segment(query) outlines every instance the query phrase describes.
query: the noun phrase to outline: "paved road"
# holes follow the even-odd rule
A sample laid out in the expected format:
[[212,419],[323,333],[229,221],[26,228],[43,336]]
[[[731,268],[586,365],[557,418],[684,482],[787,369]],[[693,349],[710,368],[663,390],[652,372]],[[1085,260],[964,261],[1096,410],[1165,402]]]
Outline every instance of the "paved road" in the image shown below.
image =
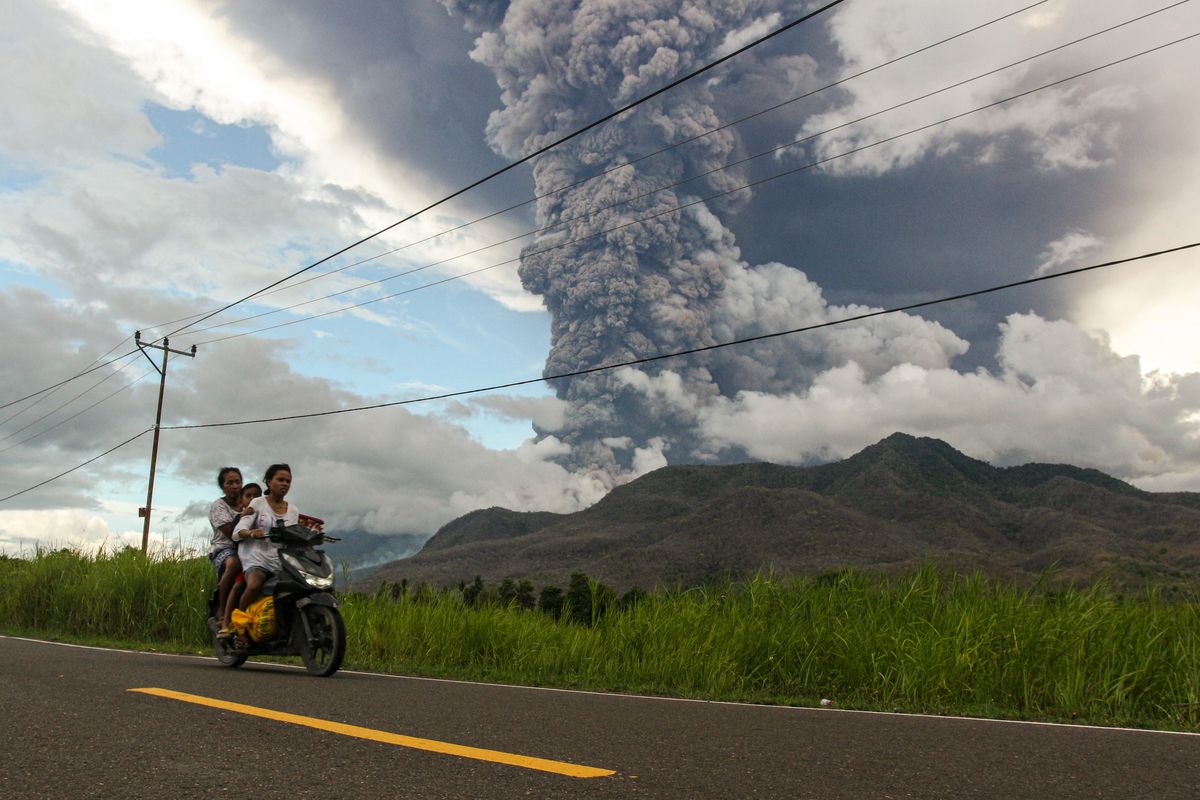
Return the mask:
[[[197,798],[245,796],[257,798],[763,798],[855,798],[1189,798],[1200,798],[1200,736],[1062,726],[677,701],[344,673],[323,680],[280,666],[250,664],[235,672],[206,659],[80,648],[0,637],[0,704],[6,729],[0,736],[0,798]],[[613,770],[610,776],[583,779],[359,738],[130,690],[150,687],[395,734]]]

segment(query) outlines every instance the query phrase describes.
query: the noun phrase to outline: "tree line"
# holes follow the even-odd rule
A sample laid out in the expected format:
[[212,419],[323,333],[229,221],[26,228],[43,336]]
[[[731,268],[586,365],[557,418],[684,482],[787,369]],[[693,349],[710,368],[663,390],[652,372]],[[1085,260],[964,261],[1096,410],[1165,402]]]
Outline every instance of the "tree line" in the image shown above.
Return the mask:
[[611,611],[622,611],[635,605],[647,596],[647,592],[636,585],[618,596],[612,588],[599,581],[592,579],[582,570],[571,574],[566,590],[555,584],[544,585],[536,593],[534,584],[527,579],[515,580],[507,577],[496,583],[489,584],[478,574],[471,582],[461,581],[456,589],[444,587],[438,591],[425,581],[412,588],[406,578],[396,582],[382,581],[375,594],[396,602],[430,602],[440,594],[456,592],[467,607],[476,608],[489,606],[513,608],[525,611],[543,613],[556,619],[590,626],[594,625]]

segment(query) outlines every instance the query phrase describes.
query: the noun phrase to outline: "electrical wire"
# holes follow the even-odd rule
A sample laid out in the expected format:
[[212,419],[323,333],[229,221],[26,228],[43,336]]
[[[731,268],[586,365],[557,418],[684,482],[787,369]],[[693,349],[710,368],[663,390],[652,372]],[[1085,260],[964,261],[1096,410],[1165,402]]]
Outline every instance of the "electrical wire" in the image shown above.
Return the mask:
[[0,499],[0,503],[4,502],[46,485],[91,464],[100,459],[129,444],[155,429],[149,428],[114,446],[94,457],[65,471],[34,485],[4,497]]
[[[673,189],[714,174],[810,141],[833,132],[915,103],[1031,61],[1113,31],[1184,4],[1191,0],[1180,0],[1172,4],[1144,14],[1032,55],[904,101],[824,130],[814,133],[706,171],[606,205],[590,209],[586,212],[569,217],[563,217],[548,225],[418,267],[319,297],[198,329],[190,333],[196,334],[278,314],[308,305],[348,294],[453,261],[531,236],[546,232],[562,226],[569,222],[588,218],[608,210]],[[381,255],[360,261],[346,267],[355,266],[383,255],[388,255],[411,245],[405,246]],[[266,331],[283,326],[271,326],[235,336]],[[331,271],[309,279],[313,280],[335,272]],[[224,341],[223,337],[202,342]],[[580,240],[574,240],[560,245],[566,246]],[[589,178],[571,185],[584,184]],[[285,324],[295,324],[301,320],[295,320]],[[434,238],[440,234],[436,234],[423,241]],[[501,263],[513,263],[512,260]],[[384,300],[395,296],[390,295]]]
[[729,53],[602,117],[546,145],[450,194],[359,240],[261,289],[256,291],[172,332],[166,336],[173,336],[196,324],[244,302],[356,247],[503,174],[516,167],[666,92],[787,31],[841,4],[846,0],[832,0],[822,6]]
[[[92,362],[80,372],[64,380],[17,399],[0,404],[0,409],[7,408],[32,398],[48,393],[53,394],[58,388],[79,378],[117,362],[131,355],[135,355],[138,350],[133,350],[98,364],[96,363],[118,348],[131,337],[127,336]],[[43,400],[39,400],[7,418],[0,425],[5,424],[19,416]]]
[[86,369],[68,378],[22,397],[0,405],[0,409],[6,408],[55,389],[98,370],[115,363],[131,355],[136,355],[139,351],[135,349],[92,367]]
[[[20,427],[0,437],[0,442],[6,441],[60,411],[113,378],[121,374],[124,366],[115,370],[107,376],[96,382],[81,392],[75,395],[60,405]],[[25,409],[26,410],[49,398],[55,391],[43,396],[37,403],[32,404]],[[5,451],[0,449],[0,453]]]
[[[1078,268],[1049,273],[1031,278],[939,298],[865,313],[775,332],[751,336],[719,343],[545,376],[435,395],[363,406],[275,417],[223,422],[167,426],[161,426],[160,430],[194,430],[270,423],[330,416],[436,401],[582,376],[676,358],[863,321],[877,317],[910,311],[1089,272],[1181,252],[1200,247],[1199,241],[1191,243]],[[154,430],[149,428],[85,462],[44,481],[0,499],[1,503],[45,485],[92,463]]]
[[[850,75],[812,91],[798,96],[713,129],[636,158],[629,162],[609,168],[599,173],[535,197],[531,199],[472,221],[377,255],[366,258],[288,286],[280,286],[272,290],[264,290],[258,294],[266,294],[284,290],[368,262],[430,240],[447,233],[452,232],[551,195],[582,184],[608,173],[631,165],[700,138],[777,109],[795,101],[809,97],[817,93],[892,64],[998,22],[1042,4],[1049,0],[1039,0],[1039,2],[1031,4],[1004,15],[890,60]],[[514,237],[412,270],[404,272],[382,279],[365,283],[353,288],[282,308],[249,316],[233,321],[200,329],[197,333],[279,313],[322,300],[338,296],[406,275],[487,249],[547,230],[561,224],[588,215],[578,215],[571,218],[559,220],[555,225],[549,226]],[[837,129],[833,128],[777,147],[770,150],[677,182],[609,205],[599,209],[591,210],[590,215],[622,204],[631,202],[654,193],[668,190],[711,174],[722,169],[726,169],[784,148],[798,144]],[[1006,69],[1029,60],[1112,30],[1183,4],[1189,0],[1181,1],[1135,18],[1052,49],[1000,68],[994,71]],[[843,124],[840,128],[855,123],[917,101],[937,93],[954,88],[968,81],[964,81],[933,92]],[[70,381],[90,373],[93,369],[88,369],[64,381],[0,406],[0,408],[5,408],[36,396],[44,392],[52,391]],[[190,319],[200,321],[200,317],[206,317],[206,312],[158,324],[155,328]],[[131,351],[121,356],[99,365],[95,369],[108,365],[137,352]],[[6,419],[3,424],[28,411],[36,402]],[[272,326],[237,335],[247,335],[273,329],[280,326]],[[969,80],[976,80],[992,73],[985,73]],[[355,305],[342,310],[350,310],[361,306]],[[303,320],[296,320],[285,324],[290,325]],[[122,343],[119,343],[107,352],[110,352]],[[445,281],[440,281],[430,285],[438,285]],[[208,341],[225,341],[225,338]],[[390,296],[381,299],[390,299],[396,295]],[[218,312],[231,306],[216,310]],[[500,266],[508,261],[494,266]]]
[[[1085,267],[1052,273],[1024,280],[991,287],[974,291],[903,306],[885,309],[826,322],[792,329],[754,336],[706,346],[636,359],[563,373],[531,379],[466,390],[419,398],[413,398],[405,400],[359,407],[344,409],[338,409],[327,411],[296,415],[292,415],[281,417],[267,418],[229,422],[188,425],[168,426],[163,426],[162,430],[173,430],[194,429],[254,424],[299,419],[303,419],[338,414],[369,410],[373,409],[440,400],[501,389],[512,388],[528,384],[546,382],[584,375],[625,367],[635,366],[640,364],[649,363],[671,358],[675,358],[742,344],[810,331],[827,327],[861,321],[886,314],[900,313],[934,305],[968,298],[1031,284],[1043,281],[1060,278],[1089,271],[1142,260],[1191,249],[1200,246],[1200,242],[1196,242],[1189,244],[1180,246],[1128,258],[1111,261]],[[1026,96],[1034,92],[1049,88],[1060,84],[1098,71],[1130,60],[1137,57],[1148,54],[1172,45],[1194,38],[1200,34],[1192,34],[1153,48],[1148,49],[1133,55],[1125,57],[1063,79],[1058,80],[1004,99],[989,104],[924,126],[878,141],[866,146],[829,158],[795,169],[766,178],[746,185],[733,190],[730,190],[696,202],[704,202],[715,197],[725,194],[746,189],[786,175],[795,173],[803,169],[807,169],[820,163],[824,163],[834,158],[838,158],[858,152],[860,152],[868,147],[874,147],[889,141],[893,141],[898,138],[912,134],[968,115],[989,108]],[[0,498],[0,502],[3,502],[45,485],[51,482],[67,475],[90,464],[99,459],[131,443],[147,433],[151,432],[154,428],[150,428],[141,432],[98,455],[68,470],[28,488],[2,498]],[[719,61],[714,63],[659,90],[655,94],[648,95],[635,103],[615,112],[604,119],[596,122],[586,128],[582,129],[559,141],[542,149],[536,153],[527,156],[525,161],[543,152],[551,147],[577,135],[592,127],[601,123],[632,107],[638,103],[643,102],[683,81],[712,67],[721,62]],[[0,408],[8,407],[14,404],[38,395],[56,388],[76,378],[89,373],[138,351],[131,351],[131,352],[105,363],[84,371],[73,377],[40,391],[19,399],[0,406]],[[828,5],[817,11],[778,30],[759,41],[725,57],[722,61],[731,57],[755,44],[759,43],[808,18],[843,1],[839,0]],[[305,268],[306,270],[318,265],[318,264],[344,252],[352,247],[391,229],[417,214],[414,214],[404,220],[386,228],[369,237],[358,242],[328,257],[322,261]],[[481,180],[466,189],[461,190],[457,193],[446,198],[438,203],[444,202],[486,180],[501,173],[497,172],[487,178]],[[260,294],[266,290],[261,290],[236,303],[230,304],[220,310],[225,310],[245,300]],[[507,167],[502,172],[522,162],[515,162]],[[483,270],[478,270],[456,277],[465,277],[466,274],[474,274]],[[657,214],[636,222],[641,222],[662,214]],[[266,288],[269,289],[281,283],[277,282]],[[388,298],[379,298],[373,302]],[[418,214],[430,209],[426,208]],[[436,283],[442,283],[446,281],[440,281]],[[116,348],[109,349],[109,352]],[[690,203],[686,205],[691,205],[695,203]],[[328,314],[318,315],[325,316]]]
[[905,312],[1025,286],[1189,250],[1200,246],[1199,241],[1161,250],[1087,266],[1054,272],[1030,278],[944,297],[869,312],[819,323],[697,347],[534,378],[416,398],[355,407],[300,414],[226,422],[164,426],[161,430],[189,430],[237,426],[314,418],[435,401],[559,380],[660,361],[862,321],[881,316]]
[[[51,396],[56,393],[58,388],[65,384],[59,384],[54,387],[49,387],[42,392],[31,395],[4,406],[0,406],[0,408],[4,408],[39,394],[44,394],[41,398],[16,412],[0,422],[0,428],[19,417],[46,400]],[[130,337],[126,337],[102,354],[90,362],[85,368],[86,369],[96,364],[124,344]],[[125,356],[115,359],[119,360]],[[104,366],[111,362],[107,362]]]
[[[306,283],[358,266],[467,227],[547,197],[578,186],[619,169],[622,169],[712,134],[765,114],[883,68],[946,43],[982,29],[1046,3],[1050,0],[1039,0],[1036,2],[894,58],[844,77],[823,86],[735,120],[633,159],[620,165],[613,166],[593,175],[536,196],[530,199],[484,216],[374,256],[368,257],[289,285],[263,291],[261,295],[271,294],[300,286]],[[200,329],[192,333],[198,333],[240,323],[290,310],[322,300],[329,299],[435,266],[538,233],[588,215],[577,215],[576,217],[561,219],[554,225],[548,226],[445,259],[416,269],[396,274],[383,279],[373,281],[319,298],[268,311]],[[677,182],[667,186],[593,210],[592,214],[659,192],[668,190],[713,173],[722,169],[727,169],[766,154],[761,153],[756,155]],[[154,329],[164,327],[181,321],[198,320],[210,312],[200,313],[146,327],[144,329]],[[86,370],[65,381],[42,390],[42,392],[53,390],[70,381],[87,374],[93,370]],[[767,153],[802,142],[838,128],[834,128],[791,143],[774,148]],[[1189,1],[1183,0],[1180,2],[1121,24],[1130,23]],[[34,403],[0,423],[1,426],[33,407]],[[10,402],[0,407],[4,408],[39,394],[39,392]],[[99,366],[105,366],[123,358],[136,353],[132,351]],[[130,337],[127,337],[100,357],[101,359]],[[862,121],[874,115],[868,115],[839,127]],[[929,96],[925,95],[899,105],[911,103]],[[881,114],[899,107],[898,105],[875,113]],[[1060,49],[1083,40],[1079,39],[1055,49]],[[1096,36],[1114,28],[1110,28],[1090,36]],[[1029,58],[1035,58],[1054,50],[1050,50]],[[268,327],[255,332],[273,329]],[[959,84],[938,91],[945,91]],[[1015,62],[1008,67],[1022,62]],[[975,80],[984,76],[976,76]],[[215,309],[218,312],[225,309]]]
[[[542,254],[567,247],[703,203],[811,169],[932,128],[1033,94],[1197,37],[1200,33],[1196,33],[1074,74],[978,107],[833,155],[811,161],[803,165],[666,209],[564,242],[560,242],[537,250],[527,251],[516,257],[393,293],[324,312],[252,330],[235,333],[198,342],[198,346],[213,344],[307,322],[367,306],[471,276],[503,266],[516,263],[529,256]],[[470,251],[393,276],[317,299],[321,300],[417,272],[478,251]],[[773,149],[769,152],[794,144],[790,143]],[[298,307],[314,301],[307,301],[292,307]],[[876,112],[862,119],[871,117],[884,112]]]
[[[569,217],[562,217],[552,224],[521,236],[526,236],[544,232],[576,220],[589,218],[595,214],[625,205],[687,184],[795,146],[809,142],[820,137],[980,80],[1116,30],[1187,3],[1192,0],[1179,0],[1177,2],[1037,53],[956,82],[812,134],[787,142],[660,187]],[[498,244],[506,243],[522,237],[514,237]]]
[[[505,166],[371,234],[238,300],[209,312],[182,318],[176,322],[191,319],[195,321],[152,341],[156,343],[179,333],[228,309],[261,295],[303,273],[308,271],[429,211],[588,131],[601,125],[650,100],[803,23],[820,15],[841,4],[846,0],[833,0],[808,13],[689,73],[540,148]],[[122,356],[91,369],[85,370],[57,383],[22,397],[0,405],[0,410],[49,391],[118,360]]]
[[39,432],[0,450],[0,455],[21,446],[42,436],[75,419],[99,405],[134,386],[156,371],[151,369],[118,389],[72,415]]
[[[614,172],[631,166],[792,104],[937,47],[1005,20],[1051,1],[1038,1],[896,57],[859,71],[822,86],[703,132],[605,169],[589,176],[533,196],[533,197],[425,237],[301,280],[263,292],[258,296],[264,296],[304,285],[428,242],[582,185]],[[298,307],[294,305],[198,329],[195,333],[235,324]],[[154,326],[160,327],[199,317],[202,313]],[[1182,0],[1178,5],[1191,0]]]

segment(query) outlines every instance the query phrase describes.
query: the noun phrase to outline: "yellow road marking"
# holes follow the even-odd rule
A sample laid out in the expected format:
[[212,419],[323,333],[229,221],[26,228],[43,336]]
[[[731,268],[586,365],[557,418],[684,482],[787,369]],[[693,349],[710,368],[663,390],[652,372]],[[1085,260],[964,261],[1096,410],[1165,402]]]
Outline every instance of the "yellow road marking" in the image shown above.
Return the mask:
[[211,698],[158,688],[132,688],[127,691],[142,693],[327,731],[347,736],[421,750],[498,763],[580,778],[612,776],[616,771],[473,747],[403,735]]

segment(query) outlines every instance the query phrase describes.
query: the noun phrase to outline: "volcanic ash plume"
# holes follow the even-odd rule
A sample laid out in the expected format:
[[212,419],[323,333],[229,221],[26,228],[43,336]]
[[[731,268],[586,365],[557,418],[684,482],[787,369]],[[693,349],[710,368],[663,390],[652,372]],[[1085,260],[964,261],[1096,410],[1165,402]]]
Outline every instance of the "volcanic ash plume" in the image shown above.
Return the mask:
[[[742,261],[733,236],[716,214],[734,212],[749,199],[747,191],[678,211],[678,206],[743,184],[746,176],[733,168],[671,190],[646,194],[736,159],[742,150],[734,132],[726,130],[539,200],[539,225],[557,225],[523,250],[520,275],[526,289],[541,296],[552,316],[552,342],[545,370],[549,374],[679,350],[841,316],[799,270],[779,264],[751,267]],[[495,6],[442,0],[480,34],[471,57],[494,70],[505,105],[490,116],[487,133],[491,146],[509,159],[519,157],[719,56],[748,31],[776,23],[781,2],[765,0],[678,3],[674,0],[551,2],[547,0],[516,0],[500,19]],[[568,465],[616,476],[673,462],[745,457],[738,449],[706,443],[698,420],[705,406],[741,391],[782,392],[804,388],[821,371],[853,359],[870,375],[905,361],[936,369],[966,349],[966,343],[936,324],[905,316],[845,330],[719,351],[559,383],[558,392],[569,404],[564,426],[553,433],[569,446]],[[696,79],[539,158],[532,167],[539,195],[714,128],[724,122],[713,87]],[[777,74],[749,54],[736,59],[737,68]]]

